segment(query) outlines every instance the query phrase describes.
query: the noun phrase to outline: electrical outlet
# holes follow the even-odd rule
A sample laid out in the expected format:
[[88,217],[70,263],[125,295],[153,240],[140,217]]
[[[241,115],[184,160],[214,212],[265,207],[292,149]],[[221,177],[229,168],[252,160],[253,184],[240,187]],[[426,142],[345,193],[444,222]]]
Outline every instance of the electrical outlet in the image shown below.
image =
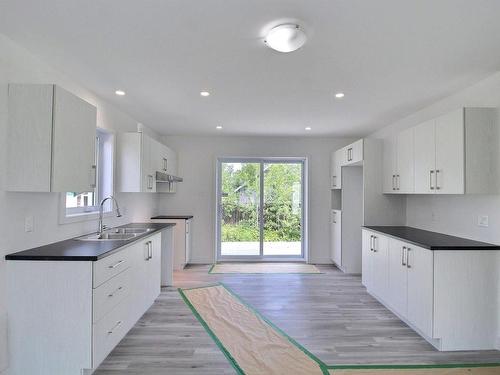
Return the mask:
[[33,232],[34,230],[34,217],[31,215],[25,217],[25,232]]
[[489,225],[489,217],[486,215],[480,215],[479,217],[478,215],[477,225],[481,227],[488,227]]

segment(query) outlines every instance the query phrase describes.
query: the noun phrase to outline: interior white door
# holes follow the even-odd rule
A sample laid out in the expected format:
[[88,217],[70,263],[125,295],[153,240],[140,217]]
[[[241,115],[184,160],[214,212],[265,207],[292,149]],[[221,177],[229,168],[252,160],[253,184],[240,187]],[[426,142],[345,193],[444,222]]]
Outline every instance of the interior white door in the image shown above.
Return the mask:
[[407,258],[408,282],[408,311],[407,316],[409,321],[413,324],[426,335],[432,338],[433,306],[433,287],[434,283],[433,278],[433,252],[416,246],[409,246]]
[[407,245],[403,242],[393,239],[389,239],[389,252],[388,256],[389,270],[389,288],[387,301],[392,308],[403,317],[407,317],[407,277],[406,254]]
[[419,125],[414,128],[414,154],[415,158],[414,162],[415,172],[415,193],[424,194],[430,194],[435,192],[435,171],[436,159],[435,120],[430,120]]
[[380,235],[376,233],[373,239],[373,248],[372,257],[373,261],[372,266],[373,293],[384,300],[388,299],[387,298],[388,286],[388,238]]
[[373,233],[367,230],[362,229],[362,284],[368,289],[372,289],[372,253],[373,255],[372,249],[372,245]]
[[93,167],[95,163],[96,121],[96,107],[63,89],[55,85],[53,130],[52,143],[52,171],[51,192],[84,192],[92,190],[95,182],[95,171]]
[[396,173],[397,137],[389,137],[384,139],[383,144],[383,193],[396,193]]
[[399,133],[397,137],[397,147],[396,158],[397,170],[396,177],[397,191],[401,193],[413,193],[415,188],[414,183],[415,179],[414,166],[414,129],[410,128]]
[[436,123],[436,187],[435,192],[439,194],[464,194],[465,190],[465,186],[464,165],[465,161],[464,156],[465,143],[464,136],[464,111],[462,107],[461,109],[454,111],[437,118]]

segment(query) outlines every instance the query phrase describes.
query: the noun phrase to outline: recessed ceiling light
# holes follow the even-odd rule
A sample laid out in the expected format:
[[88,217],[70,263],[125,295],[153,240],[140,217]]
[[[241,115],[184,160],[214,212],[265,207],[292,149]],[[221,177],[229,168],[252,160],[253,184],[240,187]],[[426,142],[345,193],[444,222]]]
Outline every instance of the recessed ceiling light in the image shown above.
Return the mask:
[[220,130],[220,129],[224,128],[220,125],[219,125],[215,127],[217,128],[216,129]]
[[201,91],[200,94],[201,96],[206,97],[210,96],[210,92],[206,91]]
[[304,45],[307,39],[306,35],[299,25],[295,24],[282,24],[271,29],[266,36],[264,41],[267,46],[279,52],[287,53],[288,52],[292,52],[298,49]]
[[311,129],[311,127],[307,126],[309,127],[305,127],[306,132],[307,131],[310,131]]
[[342,98],[346,95],[344,93],[340,92],[339,92],[335,94],[335,97],[338,98]]
[[124,96],[126,94],[125,91],[121,90],[117,90],[116,89],[115,94],[119,96]]

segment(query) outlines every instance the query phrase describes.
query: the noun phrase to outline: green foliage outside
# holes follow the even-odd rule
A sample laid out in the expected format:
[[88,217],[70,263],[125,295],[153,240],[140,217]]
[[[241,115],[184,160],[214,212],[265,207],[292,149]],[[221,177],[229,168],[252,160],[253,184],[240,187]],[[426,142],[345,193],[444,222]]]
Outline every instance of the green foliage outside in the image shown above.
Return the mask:
[[[256,163],[239,164],[233,163],[224,163],[222,172],[223,208],[222,242],[259,241],[258,208],[260,201],[259,195],[260,187],[260,165]],[[301,173],[301,164],[264,164],[264,170],[265,175],[264,182],[264,205],[263,209],[264,227],[264,241],[301,241],[301,193],[300,189]]]

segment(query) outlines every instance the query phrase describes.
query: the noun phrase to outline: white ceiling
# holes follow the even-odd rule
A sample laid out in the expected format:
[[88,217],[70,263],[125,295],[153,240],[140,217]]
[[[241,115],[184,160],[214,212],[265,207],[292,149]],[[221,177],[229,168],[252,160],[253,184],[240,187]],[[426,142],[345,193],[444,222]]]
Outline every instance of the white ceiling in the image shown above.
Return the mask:
[[[368,134],[493,73],[500,67],[500,0],[181,0],[2,0],[0,6],[0,31],[107,99],[142,122],[165,134],[331,135],[336,136],[356,136]],[[281,54],[266,48],[262,39],[266,30],[286,20],[297,20],[310,37],[304,48],[289,54]],[[346,97],[339,101],[333,97],[336,91],[345,91]],[[118,97],[113,93],[119,87],[127,92],[126,97]],[[208,90],[213,94],[206,99],[199,96],[201,90]],[[312,126],[312,131],[305,133],[304,126]],[[221,131],[214,130],[219,124],[225,128]]]

